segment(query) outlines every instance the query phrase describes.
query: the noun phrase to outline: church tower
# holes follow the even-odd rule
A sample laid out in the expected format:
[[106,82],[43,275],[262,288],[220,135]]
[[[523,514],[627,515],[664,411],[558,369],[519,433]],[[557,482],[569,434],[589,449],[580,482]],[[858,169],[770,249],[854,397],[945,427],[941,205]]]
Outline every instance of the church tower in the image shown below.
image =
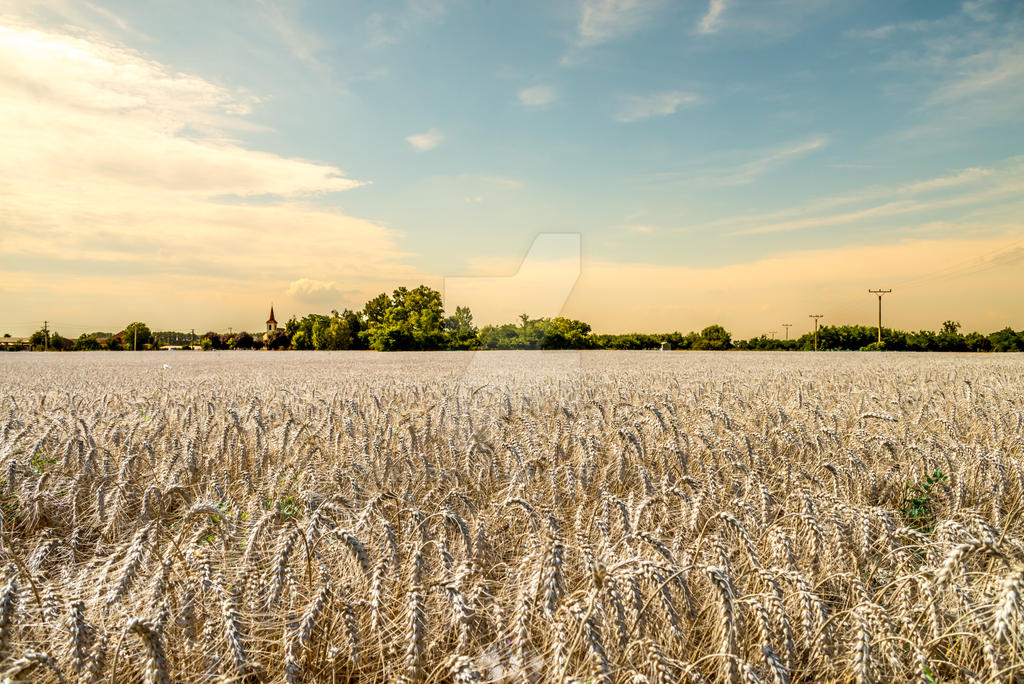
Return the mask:
[[272,304],[270,311],[269,317],[266,323],[268,333],[277,329],[277,322],[274,315],[273,305]]

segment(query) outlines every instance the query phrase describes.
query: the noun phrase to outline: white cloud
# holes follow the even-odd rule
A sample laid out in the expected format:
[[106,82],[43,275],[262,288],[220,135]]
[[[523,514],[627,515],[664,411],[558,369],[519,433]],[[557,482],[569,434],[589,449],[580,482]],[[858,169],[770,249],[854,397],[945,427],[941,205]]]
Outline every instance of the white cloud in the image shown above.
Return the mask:
[[[410,35],[420,30],[425,26],[441,22],[447,13],[451,3],[447,0],[407,0],[403,5],[392,10],[375,11],[366,18],[366,28],[368,35],[368,47],[377,48],[401,43]],[[383,3],[378,3],[374,6],[383,6]]]
[[822,136],[776,150],[767,155],[745,163],[734,169],[725,177],[721,178],[722,184],[729,185],[750,183],[768,171],[792,159],[825,147],[830,142],[827,137]]
[[951,211],[958,208],[971,209],[977,212],[1007,210],[1024,195],[1024,158],[1012,158],[994,168],[969,168],[948,175],[897,185],[874,186],[855,192],[818,199],[779,211],[732,216],[705,223],[686,226],[685,230],[723,231],[733,235],[776,233],[839,226],[869,225],[879,220],[924,213],[937,210]]
[[0,26],[0,218],[0,252],[12,263],[32,264],[30,272],[0,274],[0,280],[24,281],[51,299],[33,301],[28,294],[5,298],[5,306],[26,316],[43,306],[74,312],[93,298],[103,302],[103,315],[118,316],[129,310],[177,311],[181,302],[192,302],[194,311],[161,323],[182,326],[189,316],[221,311],[250,297],[267,298],[300,277],[369,290],[415,272],[396,246],[394,231],[370,222],[303,203],[310,196],[351,189],[361,184],[330,164],[294,159],[247,148],[225,133],[254,126],[246,117],[258,100],[252,96],[170,68],[94,34],[10,23]]
[[[661,4],[661,0],[582,0],[575,42],[575,48],[585,48],[601,44],[611,40],[632,34],[647,24],[651,15]],[[563,64],[569,63],[573,60],[568,55],[562,58]]]
[[616,121],[627,123],[654,117],[674,114],[681,106],[697,104],[702,100],[698,95],[683,91],[673,90],[641,96],[630,96],[626,98],[623,105],[613,117]]
[[541,107],[551,104],[556,98],[556,91],[552,86],[540,85],[523,88],[519,91],[518,96],[520,103],[525,106],[536,107]]
[[721,28],[721,16],[726,8],[726,0],[710,0],[707,12],[703,17],[699,25],[699,33],[708,34],[716,32]]
[[[768,225],[791,223],[816,215],[806,227],[814,226],[818,220],[828,222],[834,214],[828,211],[850,205],[870,203],[897,206],[907,198],[938,190],[946,192],[959,187],[976,183],[997,173],[994,168],[970,168],[951,175],[942,176],[895,186],[888,185],[871,187],[855,192],[817,199],[800,205],[777,211],[727,217],[697,226],[687,226],[687,231],[698,228],[713,229],[735,229],[741,232],[751,229],[758,229]],[[1002,177],[1006,170],[997,174]],[[843,214],[853,213],[846,210]]]
[[440,145],[444,138],[443,133],[436,128],[432,128],[426,132],[418,134],[410,135],[406,139],[411,146],[420,151],[426,151],[434,149]]
[[952,65],[958,77],[951,79],[936,91],[929,100],[929,104],[946,104],[975,97],[996,90],[1008,91],[1019,93],[1024,84],[1024,52],[1019,45],[1010,49],[986,49],[962,58]]
[[962,6],[963,12],[976,21],[981,22],[987,22],[995,19],[995,14],[991,11],[992,3],[990,0],[966,0]]
[[645,234],[649,234],[655,232],[655,228],[649,225],[639,224],[632,224],[624,226],[624,230],[631,232]]
[[321,303],[320,304],[336,302],[341,295],[337,283],[333,281],[325,281],[307,278],[301,278],[290,282],[286,291],[287,295],[299,301]]
[[295,7],[280,3],[274,3],[267,0],[259,0],[258,6],[265,19],[264,25],[276,32],[284,45],[290,50],[294,58],[319,75],[329,78],[331,74],[330,66],[317,57],[316,53],[323,48],[323,41],[317,34],[303,26],[296,15]]

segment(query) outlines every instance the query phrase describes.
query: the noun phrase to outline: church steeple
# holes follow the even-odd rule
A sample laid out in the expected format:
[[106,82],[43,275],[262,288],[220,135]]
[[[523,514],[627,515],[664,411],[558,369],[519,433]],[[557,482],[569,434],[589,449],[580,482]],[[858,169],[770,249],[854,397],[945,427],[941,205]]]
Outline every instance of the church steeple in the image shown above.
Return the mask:
[[270,313],[267,322],[267,332],[273,331],[277,329],[277,322],[275,318],[274,313],[273,305],[271,305]]

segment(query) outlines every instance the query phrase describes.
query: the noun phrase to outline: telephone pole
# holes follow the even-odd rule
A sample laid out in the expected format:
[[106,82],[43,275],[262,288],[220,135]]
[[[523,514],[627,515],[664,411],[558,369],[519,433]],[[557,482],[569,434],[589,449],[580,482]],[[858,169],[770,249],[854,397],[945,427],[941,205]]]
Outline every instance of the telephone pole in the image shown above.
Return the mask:
[[44,351],[48,351],[48,321],[44,320],[44,324],[43,328],[44,334]]
[[810,315],[808,316],[814,319],[814,351],[818,351],[818,320],[824,316],[817,313],[817,315]]
[[876,289],[878,290],[868,289],[869,293],[876,294],[878,298],[878,343],[882,343],[882,298],[884,294],[891,293],[892,289]]
[[133,332],[133,351],[137,351],[137,340],[138,326],[135,326]]
[[786,328],[786,336],[785,338],[788,342],[788,337],[789,329],[792,325],[793,324],[785,323],[780,325],[782,325],[782,327]]
[[776,335],[777,331],[773,330],[768,332],[770,333],[772,339],[774,340]]

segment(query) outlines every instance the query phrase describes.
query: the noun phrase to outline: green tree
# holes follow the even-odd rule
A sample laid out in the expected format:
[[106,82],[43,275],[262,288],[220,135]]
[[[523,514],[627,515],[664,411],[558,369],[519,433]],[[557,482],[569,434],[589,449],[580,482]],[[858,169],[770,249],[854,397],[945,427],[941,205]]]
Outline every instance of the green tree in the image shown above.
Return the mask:
[[992,333],[988,337],[992,350],[1000,352],[1024,351],[1024,330],[1019,334],[1014,331],[1010,326],[1003,329]]
[[699,337],[695,342],[692,348],[703,350],[726,350],[731,348],[731,334],[726,331],[721,325],[715,324],[706,327],[701,332]]
[[411,290],[403,286],[395,290],[391,298],[383,294],[368,302],[364,310],[366,327],[362,334],[371,349],[382,351],[409,350],[433,350],[442,348],[445,338],[443,328],[443,306],[440,293],[423,285]]
[[55,331],[50,337],[49,348],[54,351],[62,351],[70,349],[72,346],[72,342]]
[[128,349],[136,349],[140,350],[153,341],[152,333],[150,329],[145,323],[139,322],[132,322],[120,334]]
[[471,349],[476,346],[478,330],[473,324],[472,313],[468,307],[457,306],[454,314],[444,320],[447,348],[460,350]]
[[366,303],[363,310],[363,314],[368,324],[379,324],[383,322],[387,311],[392,305],[389,297],[386,293],[382,293]]
[[582,321],[561,317],[555,317],[548,326],[542,344],[543,349],[584,349],[593,348],[595,344],[590,325]]
[[48,347],[48,332],[42,329],[40,329],[31,334],[29,341],[30,349],[44,349]]
[[73,348],[76,351],[96,351],[102,349],[94,334],[83,333],[75,340]]
[[[223,336],[218,333],[211,331],[209,331],[202,335],[200,345],[203,350],[222,350],[227,348],[226,341]],[[202,340],[207,340],[208,344],[204,344]]]
[[312,335],[301,329],[295,332],[291,337],[291,347],[298,350],[308,350],[313,348],[312,343]]
[[240,349],[244,350],[253,348],[254,342],[252,335],[245,331],[241,331],[233,335],[230,342],[230,347],[234,349]]
[[285,330],[280,329],[267,332],[264,336],[263,342],[266,349],[271,350],[282,350],[290,348],[291,339],[289,333]]

